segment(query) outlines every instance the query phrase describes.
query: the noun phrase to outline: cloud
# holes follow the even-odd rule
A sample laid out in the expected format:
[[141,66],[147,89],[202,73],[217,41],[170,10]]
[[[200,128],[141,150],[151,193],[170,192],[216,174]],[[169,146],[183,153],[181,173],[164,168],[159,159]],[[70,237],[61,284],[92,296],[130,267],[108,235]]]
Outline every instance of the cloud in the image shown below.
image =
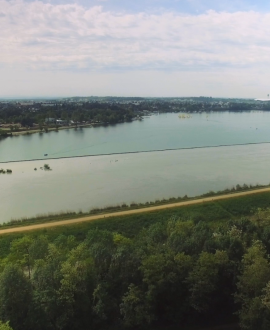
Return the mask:
[[20,0],[0,0],[0,64],[9,67],[19,65],[32,70],[116,71],[127,70],[197,71],[212,70],[227,68],[250,68],[267,66],[270,58],[270,13],[261,13],[253,11],[232,13],[211,11],[198,15],[191,15],[172,12],[164,12],[153,14],[143,12],[137,13],[118,12],[105,10],[101,5],[88,8],[77,4],[65,4],[55,5],[38,1],[32,2],[27,2]]

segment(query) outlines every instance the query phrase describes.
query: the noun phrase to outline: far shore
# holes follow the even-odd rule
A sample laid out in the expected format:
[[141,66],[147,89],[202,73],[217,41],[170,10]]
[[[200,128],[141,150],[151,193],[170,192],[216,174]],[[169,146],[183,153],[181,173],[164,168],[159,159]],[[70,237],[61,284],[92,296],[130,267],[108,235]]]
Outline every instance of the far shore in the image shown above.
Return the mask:
[[[65,126],[53,127],[47,127],[47,132],[45,130],[45,129],[40,130],[39,128],[29,129],[24,129],[17,131],[12,131],[9,129],[4,128],[3,131],[5,131],[7,134],[6,138],[7,137],[17,136],[22,135],[27,135],[37,133],[41,133],[41,134],[45,133],[53,131],[56,132],[60,130],[66,130],[74,128],[79,128],[92,127],[108,125],[110,124],[106,123],[88,123],[86,124],[81,124]],[[116,124],[121,123],[123,122],[117,122],[119,123],[114,123]],[[138,119],[134,119],[132,121],[136,120]]]
[[[92,127],[94,126],[91,124],[81,124],[79,125],[65,126],[61,126],[57,128],[55,127],[49,127],[47,128],[48,132],[53,131],[64,130],[74,128]],[[45,130],[35,129],[30,129],[28,130],[24,130],[16,132],[8,132],[13,134],[12,135],[12,136],[25,135],[27,135],[37,133],[46,133]]]

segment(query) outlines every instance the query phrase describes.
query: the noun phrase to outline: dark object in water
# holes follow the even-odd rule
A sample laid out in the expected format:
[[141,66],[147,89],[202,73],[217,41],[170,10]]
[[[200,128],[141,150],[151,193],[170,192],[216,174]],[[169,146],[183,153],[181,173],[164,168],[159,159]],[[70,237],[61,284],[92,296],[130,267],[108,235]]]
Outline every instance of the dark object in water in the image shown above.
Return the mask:
[[44,154],[44,156],[48,156],[48,154]]

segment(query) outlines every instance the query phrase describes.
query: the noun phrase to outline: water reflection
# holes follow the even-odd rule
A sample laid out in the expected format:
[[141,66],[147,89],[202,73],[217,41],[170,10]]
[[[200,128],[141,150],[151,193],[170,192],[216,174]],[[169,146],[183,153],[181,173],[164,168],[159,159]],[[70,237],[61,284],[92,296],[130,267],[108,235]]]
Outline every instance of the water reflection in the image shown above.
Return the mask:
[[[191,196],[199,195],[203,193],[231,188],[237,184],[269,184],[270,180],[269,164],[270,160],[270,145],[253,145],[249,146],[199,149],[174,151],[104,156],[12,163],[5,165],[13,171],[12,175],[0,175],[1,222],[14,218],[26,216],[33,216],[39,213],[58,212],[70,210],[88,211],[92,208],[125,203],[152,201],[158,199],[182,196],[186,195]],[[52,171],[41,170],[45,162],[51,167]]]
[[[55,157],[91,155],[154,150],[222,145],[241,144],[251,142],[256,143],[270,141],[270,113],[259,113],[255,112],[237,113],[223,112],[225,113],[211,113],[207,119],[205,114],[193,114],[191,119],[179,119],[177,114],[161,114],[157,116],[152,116],[141,121],[135,121],[131,123],[123,123],[115,125],[91,127],[92,128],[83,128],[54,131],[46,133],[20,136],[15,139],[7,138],[0,141],[0,162],[5,161],[42,158],[43,153],[47,153]],[[60,152],[64,149],[64,153]]]

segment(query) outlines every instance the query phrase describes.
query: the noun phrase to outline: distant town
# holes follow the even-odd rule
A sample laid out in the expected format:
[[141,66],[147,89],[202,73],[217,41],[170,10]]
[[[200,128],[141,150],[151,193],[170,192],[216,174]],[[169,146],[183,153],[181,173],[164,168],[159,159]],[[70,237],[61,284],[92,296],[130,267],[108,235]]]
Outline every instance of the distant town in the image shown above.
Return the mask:
[[0,136],[7,136],[14,134],[37,132],[46,132],[50,130],[56,130],[71,127],[78,127],[114,124],[136,120],[140,120],[144,117],[156,113],[172,112],[197,113],[216,111],[234,111],[232,112],[257,110],[262,111],[270,111],[270,99],[227,99],[207,97],[173,98],[153,98],[131,97],[92,97],[77,97],[53,99],[36,99],[22,100],[18,99],[10,100],[0,100]]

